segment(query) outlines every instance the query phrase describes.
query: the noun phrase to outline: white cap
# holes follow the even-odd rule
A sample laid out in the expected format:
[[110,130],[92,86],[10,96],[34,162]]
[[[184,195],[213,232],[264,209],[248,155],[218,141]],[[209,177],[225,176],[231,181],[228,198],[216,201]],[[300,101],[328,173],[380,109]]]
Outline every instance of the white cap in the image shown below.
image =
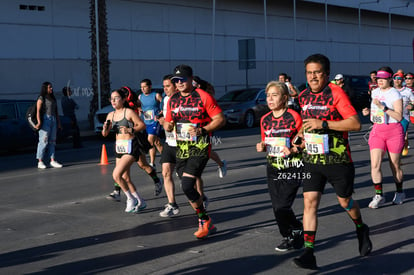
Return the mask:
[[343,79],[343,75],[341,74],[337,74],[334,79],[336,80]]

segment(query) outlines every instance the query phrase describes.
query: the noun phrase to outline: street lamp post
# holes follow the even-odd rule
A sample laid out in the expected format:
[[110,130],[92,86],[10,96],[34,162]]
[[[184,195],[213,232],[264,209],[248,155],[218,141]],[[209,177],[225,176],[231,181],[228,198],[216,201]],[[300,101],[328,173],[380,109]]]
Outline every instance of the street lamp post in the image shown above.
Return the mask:
[[374,1],[360,2],[358,6],[358,65],[359,73],[361,73],[361,5],[377,3],[379,3],[379,0]]
[[407,4],[402,6],[390,7],[389,6],[388,13],[389,36],[389,63],[391,63],[391,45],[392,37],[391,39],[392,28],[391,23],[392,25],[392,20],[391,11],[392,9],[403,8],[407,8],[409,6],[410,2],[407,2]]
[[96,44],[96,52],[97,72],[97,81],[98,105],[98,109],[101,109],[101,84],[100,65],[100,50],[99,31],[99,19],[98,4],[98,0],[95,0],[95,28],[96,36],[95,34]]

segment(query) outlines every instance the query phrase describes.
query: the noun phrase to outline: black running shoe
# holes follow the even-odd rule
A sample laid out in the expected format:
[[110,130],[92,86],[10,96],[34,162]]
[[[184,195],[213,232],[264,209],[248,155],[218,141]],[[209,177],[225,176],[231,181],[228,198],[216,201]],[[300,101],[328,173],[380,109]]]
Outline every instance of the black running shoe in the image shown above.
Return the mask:
[[285,252],[293,248],[291,240],[289,237],[284,237],[281,243],[281,244],[276,247],[275,250],[281,252]]
[[315,270],[317,269],[316,260],[316,259],[313,253],[313,249],[309,248],[305,248],[305,250],[303,254],[300,257],[296,258],[293,260],[294,262],[297,266],[302,268]]
[[357,228],[357,234],[359,245],[359,251],[361,256],[366,256],[371,252],[372,248],[372,243],[369,237],[369,227],[365,224],[363,224],[363,226],[359,228]]

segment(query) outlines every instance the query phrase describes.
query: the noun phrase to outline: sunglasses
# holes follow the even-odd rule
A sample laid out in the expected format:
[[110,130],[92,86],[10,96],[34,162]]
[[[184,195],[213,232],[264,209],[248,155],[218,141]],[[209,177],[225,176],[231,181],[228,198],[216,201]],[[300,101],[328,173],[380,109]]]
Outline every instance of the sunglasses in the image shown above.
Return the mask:
[[182,77],[180,78],[176,78],[172,79],[173,84],[174,83],[178,83],[180,82],[182,83],[187,82],[188,78],[186,77]]
[[397,80],[403,80],[403,78],[401,77],[395,77],[392,79]]
[[414,78],[412,77],[407,77],[404,79],[408,80],[412,80]]

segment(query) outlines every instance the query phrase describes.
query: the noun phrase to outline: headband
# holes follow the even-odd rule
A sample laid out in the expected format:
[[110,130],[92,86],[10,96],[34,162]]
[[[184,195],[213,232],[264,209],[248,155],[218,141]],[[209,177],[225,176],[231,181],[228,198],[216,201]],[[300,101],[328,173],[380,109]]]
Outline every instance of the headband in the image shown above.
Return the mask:
[[386,78],[391,78],[392,76],[392,74],[386,71],[378,71],[376,75],[377,78],[388,79]]

